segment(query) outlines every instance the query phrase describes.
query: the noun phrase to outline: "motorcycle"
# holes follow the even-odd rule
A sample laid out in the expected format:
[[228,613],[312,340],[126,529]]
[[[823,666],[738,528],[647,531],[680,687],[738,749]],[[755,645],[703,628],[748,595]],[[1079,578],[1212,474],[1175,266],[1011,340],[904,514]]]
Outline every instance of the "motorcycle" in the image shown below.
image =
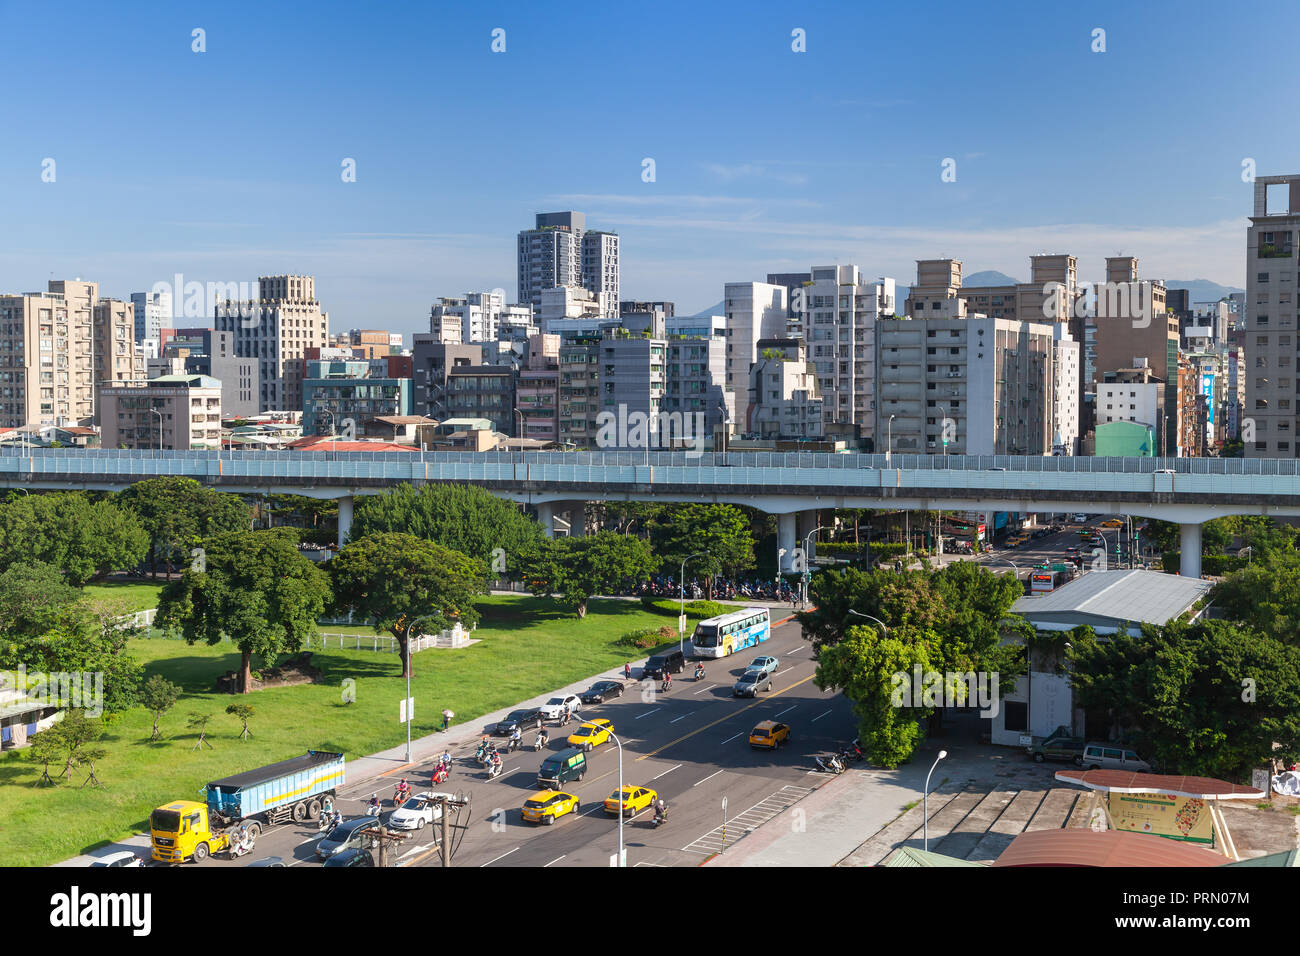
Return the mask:
[[667,812],[665,807],[662,809],[656,809],[652,822],[652,827],[657,828],[666,822]]
[[698,682],[704,680],[706,675],[704,667],[697,667],[694,673],[695,680]]
[[814,759],[821,770],[837,775],[843,773],[846,769],[844,764],[837,755],[831,755],[824,758],[819,756]]
[[480,766],[485,766],[489,761],[489,755],[490,751],[487,747],[480,745],[476,752],[475,759]]
[[535,741],[533,749],[538,752],[545,747],[548,741],[548,736],[544,733],[539,733]]
[[493,779],[501,774],[503,767],[503,763],[498,756],[492,763],[488,771],[488,779]]
[[229,859],[234,860],[252,851],[255,842],[251,832],[242,827],[238,832],[230,837],[227,850]]
[[522,747],[522,743],[521,738],[512,736],[509,741],[507,751],[509,754]]
[[377,804],[367,805],[365,813],[368,816],[378,818],[381,812],[381,807]]
[[431,781],[431,785],[439,785],[445,782],[450,777],[450,766],[446,764],[440,764],[432,771]]
[[409,787],[403,788],[399,786],[394,790],[393,803],[394,806],[401,806],[411,795],[411,791]]
[[666,679],[661,682],[660,691],[662,693],[666,693],[670,688],[670,681]]
[[839,756],[843,762],[856,761],[863,759],[865,755],[862,751],[856,739],[841,751]]

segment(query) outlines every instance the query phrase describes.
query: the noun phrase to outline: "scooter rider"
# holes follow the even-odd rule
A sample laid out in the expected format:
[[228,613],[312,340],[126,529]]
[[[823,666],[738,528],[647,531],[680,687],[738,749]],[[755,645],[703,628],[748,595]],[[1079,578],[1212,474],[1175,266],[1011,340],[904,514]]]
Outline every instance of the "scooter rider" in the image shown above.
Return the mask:
[[544,748],[545,748],[548,742],[548,732],[544,726],[539,728],[539,730],[535,744],[535,750],[539,751]]
[[[378,816],[381,806],[378,796],[374,795],[370,799],[367,806],[367,815]],[[334,814],[336,824],[341,819],[341,815],[336,810]]]
[[705,676],[705,668],[702,662],[698,662],[694,673],[696,680],[702,680]]
[[522,732],[520,727],[516,725],[509,739],[509,744],[508,751],[512,752],[522,747]]

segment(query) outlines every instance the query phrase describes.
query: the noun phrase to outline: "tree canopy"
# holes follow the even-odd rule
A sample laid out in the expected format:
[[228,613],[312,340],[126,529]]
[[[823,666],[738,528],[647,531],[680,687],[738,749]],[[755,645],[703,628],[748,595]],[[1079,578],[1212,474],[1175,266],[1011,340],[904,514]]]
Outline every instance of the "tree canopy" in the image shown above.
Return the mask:
[[531,592],[540,597],[558,593],[562,602],[575,610],[580,618],[585,616],[589,599],[594,595],[617,593],[642,583],[659,567],[659,561],[648,543],[642,539],[604,530],[592,536],[543,539],[523,557],[522,568],[525,582]]
[[137,482],[116,496],[117,504],[136,515],[148,536],[148,555],[155,574],[158,560],[175,565],[189,564],[191,550],[204,538],[226,532],[245,531],[250,529],[252,510],[239,496],[206,488],[193,479],[176,476],[166,476]]
[[709,598],[712,599],[711,578],[720,574],[735,577],[755,566],[754,541],[750,529],[750,519],[741,509],[729,504],[688,504],[669,508],[657,517],[652,534],[656,553],[674,574],[680,574],[681,561],[689,555],[705,551],[690,560],[686,570],[691,574],[707,576],[710,580]]
[[0,505],[0,570],[37,560],[55,567],[65,574],[70,584],[80,586],[97,576],[116,570],[135,567],[145,556],[148,540],[144,530],[134,515],[108,500],[92,501],[83,491],[22,496]]
[[203,540],[204,560],[200,566],[190,565],[180,579],[168,583],[161,596],[157,624],[162,628],[179,630],[188,643],[204,642],[214,646],[227,635],[241,650],[241,688],[246,693],[250,690],[252,654],[256,653],[269,663],[279,654],[297,652],[317,631],[317,620],[331,596],[327,574],[298,551],[295,533],[281,529],[274,530],[225,532]]
[[338,610],[358,612],[371,622],[377,632],[388,631],[401,641],[404,674],[409,673],[410,657],[407,645],[407,626],[420,618],[428,619],[420,627],[438,631],[458,621],[468,627],[480,618],[473,598],[488,591],[487,569],[483,562],[429,540],[402,533],[380,532],[353,539],[328,565],[334,588],[333,606]]
[[512,567],[516,557],[543,537],[541,527],[510,502],[474,485],[426,485],[418,489],[404,483],[385,494],[357,498],[351,532],[353,539],[384,532],[404,533],[428,540],[486,563],[490,563],[497,548],[504,550],[508,568]]

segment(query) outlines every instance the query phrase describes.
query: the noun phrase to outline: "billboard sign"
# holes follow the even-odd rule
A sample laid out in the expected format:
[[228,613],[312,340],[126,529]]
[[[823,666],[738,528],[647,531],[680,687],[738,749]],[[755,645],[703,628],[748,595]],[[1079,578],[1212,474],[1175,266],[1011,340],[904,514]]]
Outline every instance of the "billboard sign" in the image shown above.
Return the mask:
[[1108,796],[1108,807],[1116,829],[1154,834],[1181,841],[1207,845],[1214,844],[1214,826],[1208,802],[1201,799],[1155,792],[1139,793],[1110,792]]

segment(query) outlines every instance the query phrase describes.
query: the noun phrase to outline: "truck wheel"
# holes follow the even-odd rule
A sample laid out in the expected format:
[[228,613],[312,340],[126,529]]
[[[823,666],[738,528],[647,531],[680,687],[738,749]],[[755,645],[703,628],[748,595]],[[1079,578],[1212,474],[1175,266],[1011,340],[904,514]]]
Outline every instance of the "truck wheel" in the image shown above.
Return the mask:
[[292,817],[297,822],[304,822],[308,817],[308,808],[306,802],[299,802],[292,807]]
[[261,829],[261,823],[253,821],[246,823],[250,839],[255,841],[260,837]]
[[209,847],[207,843],[200,843],[195,846],[192,856],[193,863],[202,863],[209,855]]
[[314,819],[318,818],[321,812],[321,802],[318,798],[314,798],[310,801],[308,813],[310,819]]

